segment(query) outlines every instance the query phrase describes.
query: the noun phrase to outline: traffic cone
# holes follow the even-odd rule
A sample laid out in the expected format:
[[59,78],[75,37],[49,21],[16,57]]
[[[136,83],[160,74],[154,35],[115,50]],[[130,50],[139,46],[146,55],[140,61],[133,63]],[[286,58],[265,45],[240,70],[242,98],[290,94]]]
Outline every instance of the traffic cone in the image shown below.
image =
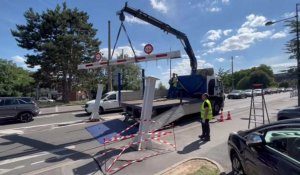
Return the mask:
[[220,117],[219,122],[224,122],[223,112],[221,112],[221,116]]
[[228,112],[227,119],[225,120],[231,120],[231,115],[229,110]]

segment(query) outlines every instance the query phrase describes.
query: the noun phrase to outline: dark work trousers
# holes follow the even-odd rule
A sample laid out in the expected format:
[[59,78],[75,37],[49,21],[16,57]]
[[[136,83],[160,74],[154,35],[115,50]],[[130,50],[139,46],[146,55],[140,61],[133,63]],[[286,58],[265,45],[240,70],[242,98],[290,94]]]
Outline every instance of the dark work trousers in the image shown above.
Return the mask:
[[206,118],[205,122],[202,122],[201,120],[202,126],[202,135],[206,138],[210,138],[210,131],[209,120],[207,119]]

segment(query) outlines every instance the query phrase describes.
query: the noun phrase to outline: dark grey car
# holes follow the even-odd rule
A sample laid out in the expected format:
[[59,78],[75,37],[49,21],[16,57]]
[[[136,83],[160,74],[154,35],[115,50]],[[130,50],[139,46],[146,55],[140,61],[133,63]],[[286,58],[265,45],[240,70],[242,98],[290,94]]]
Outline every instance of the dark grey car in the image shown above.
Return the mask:
[[39,108],[37,105],[31,98],[27,97],[0,97],[0,119],[9,119],[11,118],[16,119],[22,122],[28,122],[32,120],[33,118],[33,116],[37,116],[39,113]]
[[277,120],[291,119],[300,118],[300,107],[288,107],[290,108],[283,109],[278,112],[277,116]]

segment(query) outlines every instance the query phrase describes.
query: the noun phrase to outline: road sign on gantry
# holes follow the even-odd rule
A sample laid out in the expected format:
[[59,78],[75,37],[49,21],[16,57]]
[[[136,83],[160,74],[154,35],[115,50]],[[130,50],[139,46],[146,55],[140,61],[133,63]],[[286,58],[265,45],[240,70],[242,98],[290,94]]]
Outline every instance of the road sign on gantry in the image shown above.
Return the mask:
[[78,69],[90,69],[102,67],[106,67],[109,65],[119,65],[123,64],[134,63],[150,61],[166,59],[170,59],[181,58],[181,54],[180,51],[171,51],[173,52],[168,52],[156,54],[146,55],[134,57],[126,58],[122,59],[110,60],[106,60],[102,59],[102,60],[98,62],[82,64],[78,65]]
[[102,57],[101,52],[97,52],[95,56],[96,60],[97,61],[101,61]]
[[144,52],[148,54],[152,53],[153,49],[153,46],[150,44],[146,44],[144,47]]

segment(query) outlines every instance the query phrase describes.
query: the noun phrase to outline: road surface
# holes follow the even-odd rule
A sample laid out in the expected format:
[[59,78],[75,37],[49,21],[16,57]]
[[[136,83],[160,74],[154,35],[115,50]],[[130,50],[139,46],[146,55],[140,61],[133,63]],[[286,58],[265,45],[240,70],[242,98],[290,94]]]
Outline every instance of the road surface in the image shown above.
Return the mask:
[[[99,154],[104,148],[87,132],[85,128],[97,123],[87,123],[82,121],[89,117],[82,111],[59,114],[44,115],[36,117],[34,121],[29,123],[13,123],[1,124],[0,135],[0,174],[5,174],[10,175],[27,173],[32,174],[102,174],[97,163],[103,161]],[[117,174],[128,174],[132,175],[137,174],[154,174],[186,158],[198,156],[210,158],[218,162],[230,173],[231,169],[231,165],[227,151],[227,139],[230,132],[247,129],[250,103],[250,98],[245,99],[231,100],[225,100],[225,116],[229,110],[233,119],[223,122],[211,123],[211,141],[206,143],[200,142],[198,136],[201,132],[201,127],[198,121],[198,116],[193,116],[176,122],[175,130],[177,150],[170,153],[150,158],[141,162],[135,163],[116,173]],[[282,94],[265,95],[271,120],[274,121],[278,110],[289,106],[295,106],[297,102],[297,97],[289,98],[289,93],[280,93]],[[124,118],[118,113],[109,113],[102,116],[105,120],[109,120],[119,118]],[[127,142],[122,142],[110,146],[115,147],[125,144]],[[165,138],[171,142],[174,138],[169,136]]]

